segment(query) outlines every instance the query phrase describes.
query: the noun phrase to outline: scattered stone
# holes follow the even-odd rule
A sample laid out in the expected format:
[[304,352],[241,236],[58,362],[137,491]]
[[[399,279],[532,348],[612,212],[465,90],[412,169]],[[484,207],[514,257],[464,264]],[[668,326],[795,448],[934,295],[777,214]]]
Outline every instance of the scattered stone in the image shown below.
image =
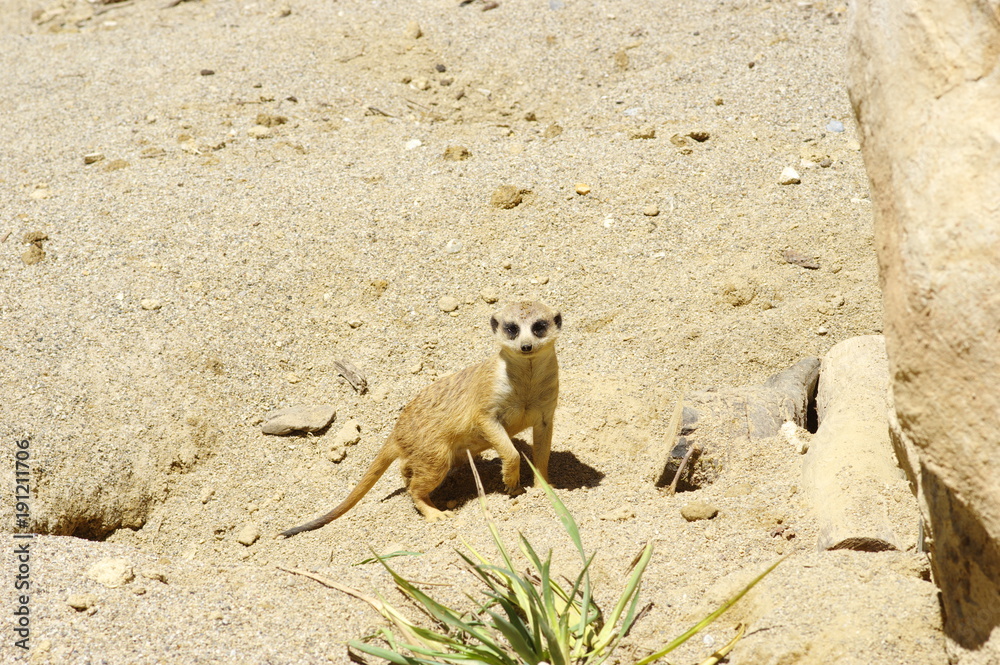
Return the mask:
[[438,304],[439,309],[443,312],[452,312],[457,310],[460,304],[460,302],[455,298],[451,296],[444,296],[439,299]]
[[141,573],[142,577],[151,580],[160,582],[164,584],[168,583],[166,574],[160,569],[155,567],[142,569]]
[[30,193],[30,198],[37,200],[41,200],[49,198],[52,196],[52,190],[46,185],[37,185],[35,189]]
[[83,159],[85,164],[89,165],[102,161],[105,157],[103,153],[97,152],[93,152],[84,155]]
[[757,295],[758,291],[757,285],[747,279],[740,279],[733,282],[729,282],[724,285],[721,290],[722,300],[735,307],[739,307],[747,305],[751,303]]
[[615,65],[619,70],[623,71],[627,69],[629,65],[629,57],[627,52],[624,48],[615,53],[613,57]]
[[728,498],[733,498],[746,496],[752,493],[753,487],[747,483],[738,483],[731,486],[724,492],[724,496]]
[[335,416],[335,408],[331,405],[312,405],[308,406],[296,406],[275,410],[265,415],[265,421],[261,427],[263,434],[276,435],[284,435],[297,431],[314,432],[322,429],[329,425]]
[[719,97],[715,97],[714,99],[714,103],[717,107],[718,106],[724,105],[724,101],[723,98]]
[[710,504],[702,501],[692,501],[681,508],[681,515],[689,522],[712,519],[718,515],[718,509]]
[[288,118],[284,116],[265,113],[259,113],[256,117],[255,121],[256,125],[267,127],[274,127],[288,123]]
[[589,185],[581,182],[575,184],[575,192],[579,195],[583,196],[588,194],[592,191]]
[[678,147],[683,147],[689,145],[689,141],[684,136],[675,133],[669,138],[672,144]]
[[456,239],[451,239],[446,243],[445,248],[446,253],[453,254],[459,253],[464,247],[463,243]]
[[131,563],[123,558],[107,558],[99,561],[86,570],[85,576],[90,579],[109,588],[119,588],[131,582],[135,576]]
[[802,267],[806,269],[814,270],[820,268],[820,264],[812,257],[806,255],[791,249],[785,249],[782,254],[783,259],[788,263]]
[[293,372],[290,372],[285,375],[285,378],[288,383],[296,384],[302,381],[301,377],[297,374]]
[[818,163],[820,167],[825,168],[829,168],[833,163],[832,159],[828,157],[823,157]]
[[443,159],[451,161],[462,161],[471,157],[471,152],[464,146],[455,145],[447,147],[443,154]]
[[658,216],[660,211],[657,205],[653,204],[645,205],[642,211],[643,215],[647,216],[652,217]]
[[347,451],[343,448],[339,448],[333,447],[327,451],[326,456],[329,461],[336,464],[341,462],[347,457]]
[[345,422],[335,436],[331,445],[335,448],[342,448],[355,445],[360,441],[361,435],[360,436],[361,427],[357,420],[352,418]]
[[422,371],[423,367],[423,362],[419,362],[409,368],[409,372],[412,374],[418,374]]
[[485,303],[489,304],[493,304],[499,301],[499,294],[497,290],[492,288],[487,287],[480,291],[480,296]]
[[207,504],[211,500],[215,493],[214,488],[210,487],[205,487],[202,491],[198,501],[203,504]]
[[837,133],[841,133],[845,131],[845,126],[841,121],[833,119],[829,121],[826,126],[826,130],[832,132]]
[[503,185],[496,189],[491,196],[491,204],[495,207],[503,209],[510,209],[515,207],[522,203],[525,190],[520,189],[512,185]]
[[425,77],[417,77],[411,81],[411,86],[419,90],[424,91],[430,89],[431,85],[430,80]]
[[650,139],[654,139],[656,135],[656,131],[654,127],[650,126],[645,126],[635,130],[630,134],[630,138],[634,140]]
[[779,177],[778,184],[784,185],[801,184],[801,179],[799,173],[795,168],[789,166],[783,169]]
[[533,122],[537,121],[537,117],[535,113],[536,112],[528,111],[530,112],[526,112],[524,116],[524,120],[529,122]]
[[272,128],[262,125],[255,125],[249,128],[247,132],[250,137],[257,140],[271,138],[274,132]]
[[33,244],[24,252],[23,252],[21,257],[23,262],[27,265],[33,265],[38,263],[45,258],[46,254],[40,245]]
[[215,74],[215,70],[209,69],[205,68],[207,69],[201,69],[199,73],[200,73],[201,76],[211,76]]
[[142,309],[149,311],[153,311],[161,309],[162,304],[159,300],[147,298],[140,301],[140,305]]
[[820,336],[823,336],[828,335],[829,331],[825,326],[821,326],[816,329],[816,334]]
[[625,521],[635,517],[635,510],[630,506],[625,505],[605,513],[599,516],[599,519],[606,521]]
[[249,523],[241,528],[236,537],[237,542],[248,547],[254,544],[261,537],[261,531],[255,524]]
[[78,593],[69,595],[66,600],[67,604],[73,609],[81,612],[89,609],[97,603],[97,595],[90,593]]
[[405,38],[416,40],[423,36],[422,30],[418,22],[414,20],[412,20],[407,23],[403,33]]
[[409,150],[413,150],[422,146],[422,141],[418,139],[412,139],[407,141],[404,145],[404,149]]
[[555,138],[563,133],[562,127],[555,123],[552,123],[544,130],[543,135],[544,138]]
[[688,136],[697,142],[701,143],[707,141],[710,137],[710,133],[706,131],[697,130],[690,132],[686,135]]

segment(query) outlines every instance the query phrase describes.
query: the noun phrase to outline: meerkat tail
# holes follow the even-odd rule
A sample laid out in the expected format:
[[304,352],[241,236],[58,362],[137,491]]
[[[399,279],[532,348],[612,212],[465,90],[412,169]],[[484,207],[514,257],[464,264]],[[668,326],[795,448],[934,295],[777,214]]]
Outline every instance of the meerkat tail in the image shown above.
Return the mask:
[[357,504],[371,489],[378,480],[398,457],[398,452],[393,440],[389,440],[382,448],[359,483],[339,505],[329,512],[305,524],[284,531],[279,535],[287,538],[302,532],[318,529],[339,518]]

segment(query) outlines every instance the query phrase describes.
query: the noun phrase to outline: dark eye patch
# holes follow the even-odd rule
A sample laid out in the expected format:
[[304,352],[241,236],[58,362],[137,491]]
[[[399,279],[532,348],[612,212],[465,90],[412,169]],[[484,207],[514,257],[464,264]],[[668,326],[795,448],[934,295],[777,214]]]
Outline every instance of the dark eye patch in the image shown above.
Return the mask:
[[510,322],[504,324],[503,327],[504,334],[510,339],[515,339],[519,335],[520,329],[516,323]]
[[534,322],[531,327],[531,331],[535,337],[541,338],[545,336],[547,332],[549,324],[546,320],[541,320],[541,319]]

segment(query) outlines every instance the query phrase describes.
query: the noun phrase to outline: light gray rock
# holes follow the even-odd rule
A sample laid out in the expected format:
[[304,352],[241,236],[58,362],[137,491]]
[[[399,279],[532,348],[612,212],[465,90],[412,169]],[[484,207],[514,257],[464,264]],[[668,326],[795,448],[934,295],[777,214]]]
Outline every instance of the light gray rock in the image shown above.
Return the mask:
[[273,435],[285,435],[294,432],[313,432],[325,428],[335,418],[335,408],[331,405],[309,405],[307,406],[294,406],[276,410],[266,414],[265,421],[261,427],[263,433]]

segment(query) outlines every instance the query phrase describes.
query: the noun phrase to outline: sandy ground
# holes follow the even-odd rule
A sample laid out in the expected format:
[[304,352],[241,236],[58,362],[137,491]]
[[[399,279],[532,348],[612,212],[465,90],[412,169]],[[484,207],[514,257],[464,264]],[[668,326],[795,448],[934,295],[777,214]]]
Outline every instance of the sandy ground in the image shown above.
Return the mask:
[[[649,482],[676,399],[686,390],[753,383],[849,337],[882,330],[867,183],[842,78],[847,8],[837,2],[583,2],[560,0],[365,2],[138,0],[108,5],[77,0],[5,0],[0,7],[0,118],[0,339],[4,457],[12,460],[19,440],[32,442],[33,530],[51,533],[31,540],[31,651],[16,648],[12,612],[5,612],[2,659],[38,663],[347,663],[346,641],[374,633],[383,619],[360,601],[275,567],[302,567],[363,590],[393,591],[379,565],[355,565],[375,552],[417,551],[394,565],[461,605],[470,581],[456,564],[463,541],[488,552],[488,534],[468,469],[457,470],[434,497],[457,514],[442,524],[423,523],[392,469],[351,513],[326,528],[283,541],[273,535],[333,507],[360,478],[406,402],[424,385],[492,354],[488,316],[507,301],[539,298],[562,310],[561,386],[550,475],[593,551],[598,598],[610,607],[634,555],[651,539],[656,547],[641,593],[652,606],[615,657],[630,663],[671,639],[782,554],[794,554],[751,595],[670,662],[697,662],[729,639],[737,619],[751,622],[730,663],[944,663],[937,600],[924,556],[915,552],[915,522],[897,525],[910,550],[890,553],[815,553],[816,527],[800,487],[801,457],[782,439],[743,444],[715,485],[670,497]],[[534,491],[513,500],[502,494],[497,459],[480,461],[490,507],[509,543],[521,532],[570,573],[574,553],[544,496]],[[264,437],[258,425],[272,408],[333,403],[337,418],[327,431],[304,437]],[[111,589],[85,575],[94,562],[125,558],[136,579]],[[361,439],[338,464],[328,460],[331,443],[349,418],[361,424]],[[341,358],[365,372],[370,390],[361,396],[335,374]],[[695,498],[717,506],[716,519],[687,523],[678,510]],[[4,493],[4,551],[14,549],[14,498]],[[524,191],[520,205],[504,210],[490,201],[505,184]],[[16,608],[15,563],[7,563],[4,602]],[[785,167],[798,169],[800,184],[778,184]],[[66,602],[74,594],[92,594],[79,611]],[[459,301],[452,313],[438,307],[446,295]],[[256,530],[261,536],[248,547],[237,539]],[[444,158],[457,145],[468,158]],[[23,244],[31,231],[48,238]]]

